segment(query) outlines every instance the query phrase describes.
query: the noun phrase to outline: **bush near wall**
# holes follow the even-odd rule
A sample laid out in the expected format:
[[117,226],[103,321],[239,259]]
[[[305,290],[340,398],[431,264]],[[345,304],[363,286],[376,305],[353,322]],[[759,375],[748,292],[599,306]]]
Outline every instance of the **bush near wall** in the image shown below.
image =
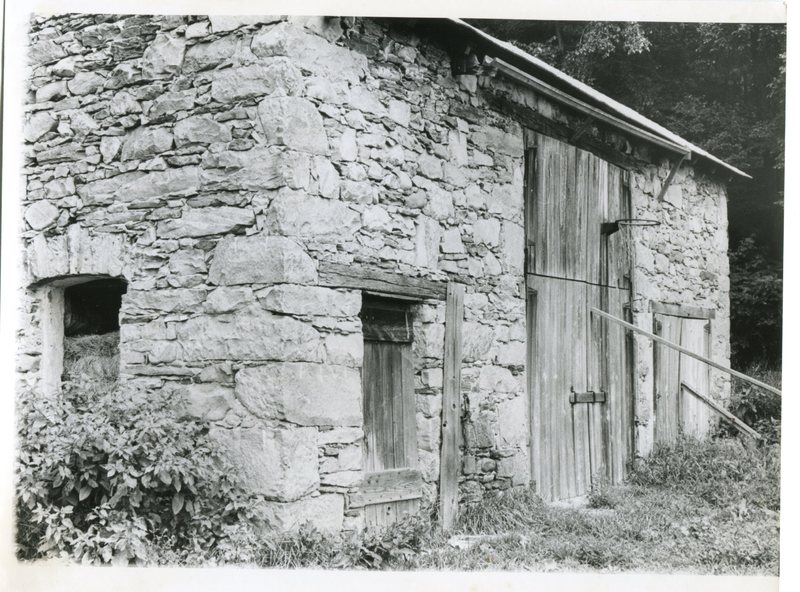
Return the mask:
[[195,562],[208,557],[218,547],[230,561],[247,561],[229,541],[244,537],[257,526],[258,499],[244,496],[207,436],[207,428],[202,422],[182,417],[179,402],[161,392],[150,393],[132,392],[112,387],[87,398],[81,389],[68,390],[59,398],[41,398],[29,393],[21,398],[18,411],[19,446],[17,472],[17,554],[20,559],[62,557],[90,563]]

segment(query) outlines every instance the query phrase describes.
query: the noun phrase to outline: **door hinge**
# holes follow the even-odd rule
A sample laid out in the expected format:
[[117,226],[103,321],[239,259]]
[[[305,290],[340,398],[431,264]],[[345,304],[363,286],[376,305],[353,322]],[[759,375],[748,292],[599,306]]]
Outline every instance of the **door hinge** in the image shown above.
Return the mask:
[[582,403],[605,403],[607,398],[605,391],[596,391],[578,392],[574,391],[574,388],[571,388],[569,400],[571,404]]

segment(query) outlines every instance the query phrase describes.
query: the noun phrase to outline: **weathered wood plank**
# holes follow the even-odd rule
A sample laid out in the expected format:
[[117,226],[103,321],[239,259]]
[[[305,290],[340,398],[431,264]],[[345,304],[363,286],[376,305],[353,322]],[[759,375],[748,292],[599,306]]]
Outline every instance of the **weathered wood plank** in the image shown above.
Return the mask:
[[527,377],[530,414],[531,468],[531,474],[536,486],[540,490],[542,482],[542,473],[541,464],[542,451],[541,440],[543,428],[541,418],[541,383],[538,363],[539,353],[537,305],[538,296],[535,284],[528,283],[526,320],[527,326]]
[[714,402],[714,401],[700,394],[684,383],[682,383],[680,388],[697,398],[716,411],[724,418],[737,428],[739,431],[756,439],[762,439],[761,435],[728,411]]
[[[536,194],[537,172],[537,149],[535,145],[530,147],[526,146],[525,157],[524,193],[525,239],[525,269],[527,273],[532,273],[535,271],[536,249],[535,233],[532,231],[535,227],[536,213],[537,204],[535,198]],[[530,134],[526,133],[526,142],[528,137]]]
[[440,471],[439,511],[442,530],[447,531],[453,527],[458,509],[458,477],[460,465],[459,450],[460,431],[461,373],[464,306],[464,285],[455,283],[448,283],[445,318],[444,371],[442,411],[442,432]]
[[[708,434],[710,427],[710,409],[698,399],[689,397],[682,397],[682,415],[683,431],[688,435],[701,439]],[[680,369],[680,382],[687,385],[695,392],[705,395],[709,394],[710,378],[710,369],[705,363],[681,354]],[[692,319],[682,318],[682,346],[694,352],[705,356],[709,355],[709,345],[707,329],[707,321],[700,319]]]
[[659,302],[657,301],[650,301],[650,307],[651,311],[658,314],[675,316],[694,319],[714,319],[716,315],[716,310],[688,305]]
[[359,486],[358,491],[349,494],[349,507],[354,508],[420,498],[422,494],[422,478],[419,470],[408,468],[390,469],[378,472],[367,473]]
[[399,410],[402,417],[402,428],[400,436],[403,447],[403,466],[414,468],[418,467],[418,452],[416,422],[416,396],[414,386],[414,376],[412,352],[411,344],[406,344],[401,349],[400,371],[402,399]]
[[383,465],[375,461],[380,457],[377,450],[377,429],[378,423],[376,409],[378,395],[375,391],[375,377],[380,368],[378,357],[377,344],[366,342],[364,348],[362,378],[362,385],[364,416],[364,428],[366,448],[365,461],[365,470],[370,471],[382,470]]
[[421,299],[434,299],[443,300],[446,296],[446,282],[404,275],[366,267],[358,264],[347,265],[321,261],[318,268],[319,285],[338,288],[354,288],[389,296],[410,297]]

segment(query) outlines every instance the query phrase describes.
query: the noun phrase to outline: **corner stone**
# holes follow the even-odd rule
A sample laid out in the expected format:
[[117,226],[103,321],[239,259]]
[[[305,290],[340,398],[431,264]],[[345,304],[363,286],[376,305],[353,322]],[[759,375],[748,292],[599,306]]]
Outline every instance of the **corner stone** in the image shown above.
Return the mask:
[[342,495],[334,494],[326,494],[316,497],[308,498],[292,503],[269,503],[264,516],[266,522],[274,529],[278,531],[289,531],[296,530],[305,523],[311,523],[316,528],[325,533],[335,533],[340,531],[343,525],[344,499]]
[[271,97],[261,101],[258,107],[258,113],[264,133],[269,143],[285,145],[289,148],[314,154],[325,155],[329,150],[328,141],[321,117],[315,106],[308,100],[296,97]]
[[209,282],[216,285],[232,285],[261,283],[265,284],[286,283],[305,284],[316,283],[317,275],[314,263],[305,251],[296,243],[284,237],[261,236],[231,237],[222,239],[216,248],[209,273]]
[[319,485],[318,458],[315,428],[295,428],[287,430],[265,428],[235,429],[212,428],[209,435],[220,443],[223,453],[238,470],[243,486],[254,494],[260,494],[270,499],[282,501],[295,501],[317,489]]
[[362,426],[360,373],[358,369],[322,364],[300,363],[272,363],[263,366],[244,368],[237,373],[235,392],[237,397],[247,409],[262,419],[282,419],[299,425]]

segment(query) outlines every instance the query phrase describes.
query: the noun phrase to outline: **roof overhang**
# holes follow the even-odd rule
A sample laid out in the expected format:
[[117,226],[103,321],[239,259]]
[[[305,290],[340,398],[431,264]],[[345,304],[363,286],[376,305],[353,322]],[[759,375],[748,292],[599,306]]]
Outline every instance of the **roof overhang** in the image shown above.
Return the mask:
[[[485,54],[491,58],[488,62],[505,75],[546,95],[553,100],[589,115],[615,128],[677,154],[700,157],[738,176],[752,179],[750,175],[727,163],[624,105],[511,44],[496,38],[460,19],[448,18],[449,22],[478,42]],[[545,77],[552,83],[544,82]]]

